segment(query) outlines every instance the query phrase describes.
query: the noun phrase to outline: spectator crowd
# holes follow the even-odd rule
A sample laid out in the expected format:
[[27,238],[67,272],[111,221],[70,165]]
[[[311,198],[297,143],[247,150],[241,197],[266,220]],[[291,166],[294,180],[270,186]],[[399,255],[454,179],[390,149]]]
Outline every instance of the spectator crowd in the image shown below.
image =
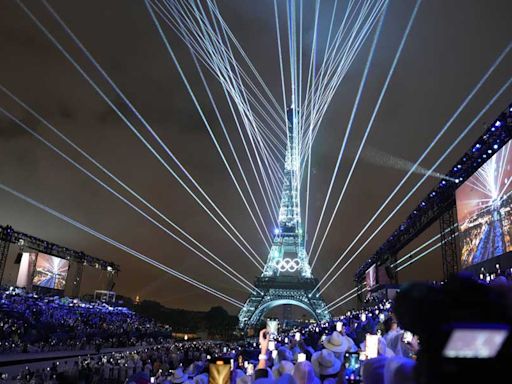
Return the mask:
[[[404,286],[393,301],[386,300],[365,309],[352,311],[329,322],[312,324],[271,334],[267,328],[261,329],[258,339],[229,343],[217,341],[192,341],[172,342],[119,353],[91,355],[74,362],[52,366],[35,371],[27,369],[20,373],[18,383],[119,383],[208,384],[336,384],[353,383],[376,384],[467,383],[497,382],[507,370],[507,362],[512,361],[512,343],[509,333],[512,322],[512,306],[511,281],[504,276],[499,276],[489,282],[476,280],[466,276],[457,276],[441,284],[419,283]],[[96,323],[95,315],[85,315],[86,323],[100,329],[104,326],[108,336],[128,334],[143,337],[143,327],[133,314],[123,309],[107,310],[97,304],[86,307],[101,318]],[[463,325],[467,329],[475,329],[482,334],[489,330],[502,330],[506,332],[500,343],[488,345],[480,339],[463,341],[461,356],[447,356],[446,349],[451,335]],[[14,295],[9,293],[6,301],[30,300],[28,295]],[[38,313],[42,320],[54,319],[55,316]],[[105,323],[115,318],[119,328]],[[71,318],[63,321],[64,325],[74,324]],[[484,349],[493,353],[482,359]],[[80,334],[88,335],[85,325]],[[93,338],[102,335],[93,330]]]
[[157,343],[160,338],[170,338],[170,330],[160,326],[152,320],[139,316],[127,308],[114,306],[101,302],[85,302],[77,299],[55,296],[40,296],[35,293],[29,293],[22,289],[11,287],[0,291],[0,353],[61,351],[66,350],[97,350],[108,347],[124,347],[136,345],[143,341],[150,344]]

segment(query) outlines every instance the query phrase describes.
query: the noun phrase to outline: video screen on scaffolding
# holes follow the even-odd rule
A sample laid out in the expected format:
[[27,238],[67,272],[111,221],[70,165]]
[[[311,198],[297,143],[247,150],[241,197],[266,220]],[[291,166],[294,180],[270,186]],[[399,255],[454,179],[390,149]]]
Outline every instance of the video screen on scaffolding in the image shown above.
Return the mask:
[[34,275],[33,284],[42,287],[60,290],[64,290],[69,267],[69,261],[67,260],[41,253],[37,253],[36,270]]
[[371,289],[377,285],[377,268],[376,264],[373,264],[365,273],[365,279],[366,285],[368,289]]
[[485,163],[465,182],[456,191],[456,201],[459,230],[459,239],[461,246],[461,264],[463,268],[479,263],[512,250],[512,218],[511,214],[512,198],[512,146],[510,141]]

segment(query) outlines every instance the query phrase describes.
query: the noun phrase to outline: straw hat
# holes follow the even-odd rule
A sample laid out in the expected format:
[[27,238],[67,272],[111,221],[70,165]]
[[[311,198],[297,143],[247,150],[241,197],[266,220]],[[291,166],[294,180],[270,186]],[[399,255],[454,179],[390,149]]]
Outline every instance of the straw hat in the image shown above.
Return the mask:
[[323,347],[333,352],[344,352],[349,348],[349,344],[345,337],[342,336],[339,332],[335,331],[331,334],[332,335],[327,336],[323,342]]
[[315,371],[319,375],[326,376],[335,374],[339,372],[341,367],[341,361],[335,357],[333,352],[327,349],[323,349],[323,350],[315,353],[312,357],[311,361]]

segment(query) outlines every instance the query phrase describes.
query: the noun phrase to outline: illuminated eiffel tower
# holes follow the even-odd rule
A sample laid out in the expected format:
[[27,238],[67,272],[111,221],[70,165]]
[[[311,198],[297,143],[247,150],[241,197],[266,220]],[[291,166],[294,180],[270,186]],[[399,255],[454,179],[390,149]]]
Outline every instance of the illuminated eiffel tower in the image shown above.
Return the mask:
[[275,228],[273,243],[262,275],[256,279],[255,284],[256,289],[248,299],[239,314],[239,326],[242,330],[256,325],[265,313],[274,307],[285,304],[297,305],[308,311],[319,321],[326,321],[330,319],[330,314],[323,299],[313,291],[319,281],[312,276],[307,253],[304,247],[304,234],[302,230],[300,211],[300,160],[298,140],[299,134],[293,109],[289,109],[287,113],[288,121],[288,139],[286,152],[283,187],[279,213],[279,228]]

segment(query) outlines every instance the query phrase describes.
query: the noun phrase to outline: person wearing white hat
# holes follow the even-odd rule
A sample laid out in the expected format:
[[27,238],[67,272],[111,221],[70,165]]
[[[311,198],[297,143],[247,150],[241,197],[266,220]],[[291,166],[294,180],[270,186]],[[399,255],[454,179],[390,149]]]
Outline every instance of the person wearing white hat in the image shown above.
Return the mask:
[[277,365],[272,368],[272,374],[275,379],[276,379],[280,378],[283,374],[289,373],[287,374],[292,374],[294,367],[293,363],[290,363],[292,362],[285,360],[281,360],[278,365]]
[[354,342],[349,336],[343,335],[336,331],[334,331],[331,335],[327,336],[323,342],[324,348],[329,350],[333,352],[335,356],[338,360],[343,361],[344,359],[344,355],[346,351],[351,351],[358,350]]
[[334,353],[327,349],[322,349],[324,350],[315,353],[312,357],[311,362],[313,366],[315,373],[322,381],[329,377],[335,377],[339,374],[341,367],[341,361],[335,357]]

